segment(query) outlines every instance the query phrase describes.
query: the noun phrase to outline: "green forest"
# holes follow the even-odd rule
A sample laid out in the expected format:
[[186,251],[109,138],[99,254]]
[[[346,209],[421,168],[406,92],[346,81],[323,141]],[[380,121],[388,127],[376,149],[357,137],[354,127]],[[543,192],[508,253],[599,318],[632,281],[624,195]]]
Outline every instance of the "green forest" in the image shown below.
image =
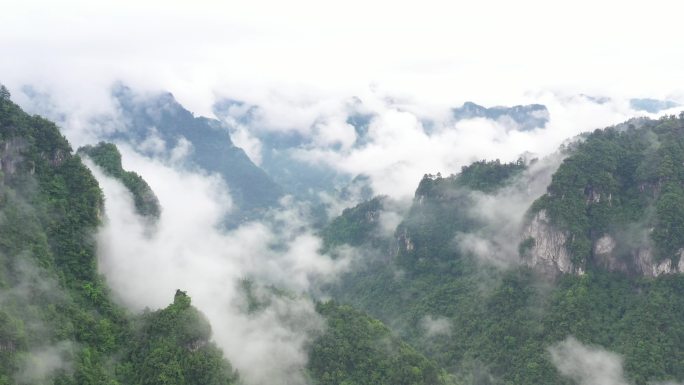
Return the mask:
[[[97,273],[96,250],[92,234],[103,219],[103,194],[96,180],[82,161],[81,155],[89,157],[108,175],[118,179],[132,192],[138,214],[155,218],[161,213],[158,202],[148,185],[137,173],[122,170],[120,151],[113,144],[105,143],[81,148],[76,155],[54,124],[40,117],[26,114],[6,96],[0,99],[0,159],[2,163],[0,207],[0,288],[3,293],[0,309],[0,384],[151,384],[165,385],[202,384],[241,384],[241,378],[211,339],[211,328],[205,316],[191,305],[191,298],[179,289],[169,307],[135,315],[115,303],[103,277]],[[327,330],[307,347],[312,358],[304,376],[315,384],[424,384],[443,383],[446,375],[436,364],[396,337],[385,325],[361,312],[329,302],[318,306],[317,310],[328,322]],[[48,370],[37,369],[47,353],[56,364]]]
[[[551,360],[548,348],[572,335],[582,342],[620,353],[628,380],[638,385],[684,379],[684,275],[671,273],[652,278],[632,271],[611,271],[596,263],[593,245],[606,234],[621,239],[630,228],[646,228],[656,261],[669,260],[678,264],[684,240],[684,114],[655,120],[639,119],[589,133],[559,150],[565,157],[544,194],[527,209],[527,221],[544,209],[555,227],[568,234],[566,246],[574,262],[586,267],[586,273],[546,276],[525,263],[503,268],[485,263],[456,245],[457,235],[474,233],[488,225],[470,213],[477,196],[493,196],[524,176],[531,163],[480,160],[448,176],[426,174],[418,184],[412,204],[391,236],[382,235],[379,219],[391,198],[380,196],[347,209],[321,229],[322,251],[332,253],[344,245],[365,251],[362,263],[325,287],[325,295],[311,297],[326,326],[305,346],[308,359],[303,375],[311,385],[530,384],[573,384],[571,380],[560,375]],[[163,210],[149,185],[136,172],[123,170],[121,154],[115,145],[103,142],[74,151],[54,122],[22,112],[3,87],[0,104],[0,384],[160,384],[242,384],[241,376],[212,340],[211,325],[182,288],[169,295],[169,306],[136,314],[118,305],[98,270],[94,232],[102,224],[105,200],[99,184],[84,162],[86,157],[131,191],[138,214],[155,219]],[[520,240],[521,259],[535,240]],[[630,259],[630,249],[618,250],[618,258]],[[248,301],[252,282],[244,281]],[[257,311],[260,303],[251,301],[250,311]],[[289,295],[274,287],[275,295]],[[48,356],[51,367],[41,367]]]
[[158,199],[146,181],[139,175],[132,171],[125,171],[122,166],[122,162],[121,155],[117,147],[111,143],[101,142],[94,146],[88,145],[78,149],[77,154],[88,157],[108,175],[121,181],[126,188],[132,193],[136,210],[140,215],[158,219],[161,209]]
[[[550,278],[527,266],[502,269],[480,263],[475,256],[453,245],[456,234],[474,232],[485,225],[469,213],[474,193],[493,194],[520,175],[526,166],[522,161],[506,164],[496,161],[479,161],[452,176],[426,175],[418,186],[412,206],[393,236],[379,242],[372,228],[378,224],[370,220],[380,209],[369,201],[345,212],[322,232],[329,244],[345,244],[395,252],[391,260],[370,258],[364,269],[351,272],[331,289],[337,301],[354,306],[387,323],[403,339],[452,374],[455,383],[498,384],[574,383],[556,372],[547,349],[571,335],[586,344],[600,346],[623,355],[626,377],[635,384],[678,380],[684,376],[684,305],[681,294],[684,289],[684,277],[680,274],[646,277],[636,273],[610,271],[593,262],[592,243],[607,233],[618,237],[636,223],[653,228],[649,236],[659,259],[670,258],[677,264],[684,234],[678,202],[684,199],[682,192],[684,165],[684,116],[666,116],[658,120],[638,119],[584,135],[577,141],[561,149],[565,156],[545,194],[528,209],[528,220],[542,209],[549,211],[552,223],[569,234],[567,246],[573,260],[588,266],[585,275],[566,274]],[[449,327],[440,334],[430,336],[425,323],[436,318]],[[529,240],[521,240],[520,252],[530,247]]]

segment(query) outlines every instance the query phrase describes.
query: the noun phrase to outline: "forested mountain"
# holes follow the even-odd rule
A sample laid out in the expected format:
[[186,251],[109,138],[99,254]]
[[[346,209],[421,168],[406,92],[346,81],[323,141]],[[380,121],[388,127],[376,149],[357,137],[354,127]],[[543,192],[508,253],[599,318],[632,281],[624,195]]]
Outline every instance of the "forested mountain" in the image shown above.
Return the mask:
[[[183,297],[158,316],[129,314],[113,302],[107,286],[97,272],[95,246],[92,235],[102,219],[103,197],[98,183],[54,124],[39,117],[27,115],[5,95],[0,100],[0,216],[0,272],[2,300],[0,310],[0,383],[7,384],[129,384],[228,384],[234,382],[232,370],[215,346],[205,343],[210,333],[208,326]],[[204,333],[197,337],[203,346],[187,346],[188,341],[176,336],[160,342],[159,337],[149,332],[139,335],[138,328],[156,330],[161,328],[165,334],[177,330],[199,330],[200,325]],[[150,358],[141,363],[135,355],[149,343],[167,366],[161,367]],[[131,347],[130,339],[135,338],[140,347]],[[173,315],[182,310],[192,316]],[[172,380],[170,373],[180,377]]]
[[[27,115],[4,94],[0,99],[0,328],[0,384],[200,384],[204,385],[241,383],[239,376],[211,339],[211,326],[186,293],[178,290],[172,304],[163,309],[133,315],[115,303],[104,280],[97,272],[96,247],[92,235],[103,219],[103,196],[97,181],[54,124],[40,117]],[[329,323],[324,331],[306,347],[311,359],[308,367],[301,369],[310,382],[316,384],[443,384],[448,377],[438,366],[395,336],[385,325],[361,312],[329,302],[318,304],[317,311]],[[132,192],[139,215],[157,218],[160,212],[159,203],[145,181],[136,172],[122,170],[120,153],[113,144],[101,143],[79,149],[79,153],[90,158],[108,174],[117,179]]]
[[546,194],[535,202],[529,213],[531,220],[525,231],[525,253],[529,263],[564,272],[582,273],[594,265],[613,271],[652,276],[684,272],[684,262],[681,257],[684,251],[684,116],[666,116],[658,120],[638,119],[619,126],[593,132],[574,148],[555,174]]
[[314,383],[322,385],[352,384],[397,385],[447,384],[449,380],[448,375],[432,361],[427,359],[413,348],[392,334],[389,328],[382,323],[348,306],[341,306],[331,302],[318,305],[317,311],[326,317],[328,329],[326,333],[314,341],[310,350],[308,367]]
[[494,250],[507,256],[509,262],[503,267],[487,258],[500,234],[491,229],[502,226],[472,211],[481,202],[499,201],[499,210],[505,210],[506,202],[515,198],[507,186],[527,183],[533,163],[521,161],[514,163],[478,162],[449,177],[426,175],[418,186],[412,206],[393,236],[380,241],[375,236],[378,223],[372,219],[383,213],[376,199],[345,211],[322,232],[329,245],[349,244],[364,249],[376,249],[377,257],[367,257],[365,268],[347,274],[332,290],[337,301],[363,309],[392,326],[408,342],[454,375],[457,382],[491,384],[573,383],[560,375],[553,366],[548,349],[571,335],[589,345],[601,346],[621,354],[629,381],[638,384],[681,379],[684,375],[684,326],[683,275],[679,274],[681,219],[679,212],[683,167],[682,148],[684,117],[667,116],[658,120],[639,119],[588,134],[560,151],[566,156],[543,194],[523,212],[515,236],[503,239],[518,246]]
[[140,215],[154,219],[158,219],[161,212],[161,208],[158,199],[146,181],[139,175],[132,171],[125,171],[122,166],[121,154],[115,145],[111,143],[101,142],[94,146],[90,145],[79,148],[77,154],[90,158],[97,166],[101,167],[106,174],[119,180],[126,186],[133,196],[136,209]]
[[[300,373],[310,384],[572,384],[555,367],[548,349],[569,337],[622,354],[627,380],[638,385],[684,379],[684,276],[681,269],[684,246],[684,118],[683,114],[654,120],[638,119],[580,136],[549,159],[520,159],[514,163],[480,160],[448,176],[426,174],[418,185],[410,208],[397,211],[391,197],[376,197],[345,211],[321,230],[322,250],[336,256],[340,247],[353,247],[363,259],[322,290],[325,302],[312,298],[325,325],[304,347],[309,360]],[[76,155],[53,122],[25,114],[2,89],[0,103],[0,384],[231,384],[243,381],[211,338],[211,326],[186,293],[179,290],[168,308],[132,314],[115,303],[103,278],[98,274],[94,233],[103,220],[104,197],[99,185],[80,157],[84,155],[131,190],[139,214],[156,221],[163,209],[145,181],[132,170],[123,170],[117,147],[106,143],[84,147]],[[402,219],[392,234],[387,232],[382,217],[391,211]],[[268,311],[251,301],[248,312]]]

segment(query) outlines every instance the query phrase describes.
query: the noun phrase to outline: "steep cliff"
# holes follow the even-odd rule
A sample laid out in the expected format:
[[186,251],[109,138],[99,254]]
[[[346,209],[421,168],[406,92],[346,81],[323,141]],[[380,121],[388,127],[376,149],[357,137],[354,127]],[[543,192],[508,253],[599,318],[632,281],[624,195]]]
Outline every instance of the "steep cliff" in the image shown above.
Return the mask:
[[121,155],[115,144],[101,142],[94,146],[90,145],[79,148],[77,153],[90,159],[108,175],[119,180],[130,192],[133,196],[136,210],[139,214],[152,220],[157,220],[161,213],[161,207],[158,199],[154,192],[143,178],[133,171],[127,171],[123,169]]
[[684,247],[684,115],[664,117],[658,120],[640,119],[593,132],[567,150],[569,154],[554,175],[545,195],[539,198],[530,209],[528,223],[521,235],[521,253],[529,265],[558,272],[580,274],[590,268],[598,268],[638,275],[655,276],[682,272],[681,256]]

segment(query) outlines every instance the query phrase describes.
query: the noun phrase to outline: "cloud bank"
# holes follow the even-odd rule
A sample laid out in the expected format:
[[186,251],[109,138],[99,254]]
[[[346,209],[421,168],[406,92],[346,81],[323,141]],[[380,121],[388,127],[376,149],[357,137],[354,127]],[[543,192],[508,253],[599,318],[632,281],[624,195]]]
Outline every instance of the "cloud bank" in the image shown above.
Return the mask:
[[[307,361],[306,344],[325,328],[323,321],[317,314],[309,297],[299,294],[307,292],[320,280],[332,279],[337,272],[345,269],[349,261],[342,259],[334,260],[318,253],[321,241],[307,229],[305,221],[297,210],[273,212],[269,221],[249,223],[229,232],[220,229],[223,216],[231,207],[228,189],[218,177],[180,172],[159,161],[141,156],[122,145],[124,167],[138,171],[148,182],[157,195],[163,208],[161,218],[154,229],[145,228],[147,223],[135,213],[131,195],[119,182],[106,176],[93,164],[89,164],[106,194],[106,223],[97,236],[99,265],[114,293],[123,303],[133,309],[158,308],[168,305],[176,289],[186,290],[196,306],[208,316],[214,331],[214,338],[247,384],[267,384],[273,378],[282,378],[286,384],[305,384],[302,371]],[[268,296],[268,306],[257,312],[247,312],[246,297],[239,284],[247,279],[290,291],[292,295]]]

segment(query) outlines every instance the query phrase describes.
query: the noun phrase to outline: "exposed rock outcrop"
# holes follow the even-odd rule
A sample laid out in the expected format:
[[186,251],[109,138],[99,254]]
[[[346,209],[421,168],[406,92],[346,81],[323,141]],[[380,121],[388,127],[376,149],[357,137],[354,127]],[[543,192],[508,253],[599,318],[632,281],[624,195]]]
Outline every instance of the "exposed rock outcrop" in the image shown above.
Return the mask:
[[594,260],[597,265],[611,271],[618,271],[646,276],[656,277],[665,274],[674,274],[684,272],[684,249],[678,250],[678,261],[674,262],[677,258],[667,258],[661,261],[656,261],[654,257],[653,248],[651,245],[644,245],[636,247],[620,255],[616,250],[617,244],[616,240],[610,235],[604,235],[595,242],[593,248]]
[[13,138],[0,143],[0,169],[4,175],[11,176],[17,172],[23,160],[22,152],[26,147],[26,141],[19,138]]
[[522,235],[522,240],[533,240],[528,249],[524,252],[523,261],[528,265],[539,269],[548,275],[555,275],[558,273],[567,273],[584,274],[584,266],[575,266],[572,261],[570,254],[565,246],[567,239],[567,234],[555,228],[550,222],[545,210],[541,210],[535,215],[531,221],[524,229]]

